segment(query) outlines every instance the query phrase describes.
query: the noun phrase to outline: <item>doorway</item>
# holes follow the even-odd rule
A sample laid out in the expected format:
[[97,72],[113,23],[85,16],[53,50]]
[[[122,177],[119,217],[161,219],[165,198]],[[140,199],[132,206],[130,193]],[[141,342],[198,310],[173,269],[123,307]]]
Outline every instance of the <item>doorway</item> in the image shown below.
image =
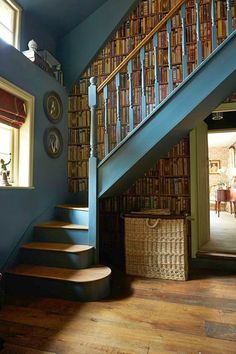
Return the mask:
[[236,130],[223,130],[221,131],[208,132],[208,147],[209,169],[209,202],[210,224],[210,238],[201,248],[201,252],[232,254],[236,254],[236,187],[235,181],[236,177]]

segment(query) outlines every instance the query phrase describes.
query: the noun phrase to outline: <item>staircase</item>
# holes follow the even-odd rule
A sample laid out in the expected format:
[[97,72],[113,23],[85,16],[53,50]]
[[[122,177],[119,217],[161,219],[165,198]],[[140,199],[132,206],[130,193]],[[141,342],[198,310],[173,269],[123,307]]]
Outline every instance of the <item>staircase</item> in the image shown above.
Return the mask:
[[[21,263],[7,273],[7,290],[15,292],[16,287],[22,291],[34,290],[36,293],[82,300],[95,300],[107,296],[109,292],[110,269],[103,266],[92,266],[98,263],[99,240],[98,233],[98,198],[105,197],[120,193],[133,182],[172,146],[195,126],[198,121],[204,119],[228,96],[236,89],[236,31],[233,27],[231,8],[231,1],[227,0],[226,23],[226,38],[217,38],[216,0],[211,0],[211,54],[205,59],[202,54],[201,31],[200,0],[193,0],[195,11],[195,35],[196,59],[193,64],[188,62],[186,34],[186,6],[189,1],[181,0],[171,10],[101,84],[97,87],[95,78],[90,79],[89,94],[89,106],[91,111],[90,134],[89,183],[89,209],[63,205],[57,207],[57,220],[35,226],[35,242],[24,245],[21,250]],[[168,94],[161,101],[158,56],[158,36],[161,31],[166,31],[168,57],[167,80]],[[174,83],[173,76],[172,54],[173,48],[171,44],[172,32],[172,21],[178,16],[181,32],[181,60],[179,64],[182,82]],[[145,48],[147,44],[153,51],[153,89],[154,102],[152,111],[147,106],[147,99],[145,61]],[[96,113],[97,105],[103,111],[104,125],[104,159],[98,163],[97,152],[97,120]],[[126,88],[128,92],[129,99],[126,137],[122,129],[121,104],[121,76],[127,78]],[[136,124],[134,117],[134,66],[139,67],[141,95],[140,100],[141,121]],[[111,141],[110,131],[114,128],[109,121],[108,112],[110,101],[115,102],[116,117],[115,127],[116,147]],[[113,90],[113,99],[109,98],[109,90]],[[189,64],[193,68],[189,71]]]
[[69,205],[60,205],[56,207],[56,220],[47,222],[42,224],[35,225],[33,242],[23,245],[20,250],[19,259],[19,264],[7,271],[6,276],[6,293],[15,293],[32,294],[40,296],[45,296],[60,297],[73,300],[88,301],[96,301],[109,295],[110,289],[109,283],[110,279],[111,271],[109,267],[98,265],[94,265],[95,253],[94,247],[88,244],[88,208]]

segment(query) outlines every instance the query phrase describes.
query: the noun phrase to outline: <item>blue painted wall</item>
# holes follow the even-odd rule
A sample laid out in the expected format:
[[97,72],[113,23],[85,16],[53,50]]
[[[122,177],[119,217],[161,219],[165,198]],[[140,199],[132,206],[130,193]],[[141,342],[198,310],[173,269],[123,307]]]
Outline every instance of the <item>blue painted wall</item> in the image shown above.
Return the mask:
[[[30,235],[30,224],[36,222],[38,218],[48,218],[51,214],[55,204],[64,202],[68,198],[67,185],[67,95],[64,88],[54,79],[31,62],[21,53],[11,46],[0,40],[0,76],[26,91],[35,96],[34,148],[34,152],[33,181],[34,189],[10,189],[0,188],[0,268],[2,268],[11,253],[18,244],[23,235],[29,237]],[[50,90],[55,90],[61,97],[63,104],[63,119],[57,125],[62,134],[64,142],[64,149],[62,155],[57,159],[53,159],[48,156],[44,149],[43,140],[43,135],[46,128],[52,125],[45,115],[43,108],[43,96]],[[25,231],[29,228],[28,232]]]
[[[19,244],[32,237],[33,224],[52,217],[54,204],[70,201],[78,202],[78,196],[68,194],[67,175],[67,94],[64,88],[55,80],[32,63],[21,53],[14,48],[8,45],[0,39],[0,76],[26,91],[35,96],[34,152],[33,181],[34,189],[8,189],[0,188],[0,269],[2,269],[12,257]],[[70,87],[82,73],[103,45],[120,23],[129,10],[137,4],[139,0],[109,0],[96,11],[59,43],[50,31],[34,17],[26,12],[22,12],[21,41],[20,50],[26,50],[28,41],[33,38],[38,44],[40,49],[45,49],[58,56],[64,65],[67,86]],[[43,136],[45,129],[51,125],[45,115],[43,108],[43,98],[45,93],[50,90],[55,90],[61,96],[64,108],[63,120],[57,125],[62,134],[64,142],[64,152],[58,159],[51,159],[45,152],[43,144]]]
[[38,49],[45,49],[55,55],[56,51],[56,39],[53,35],[44,24],[44,25],[33,15],[24,10],[22,12],[21,26],[20,41],[20,51],[28,50],[28,43],[32,38],[36,41],[38,45]]
[[72,31],[59,41],[57,49],[57,56],[62,64],[63,66],[65,81],[67,88],[71,87],[89,65],[100,49],[101,49],[117,28],[123,19],[130,11],[133,8],[139,3],[139,0],[108,0]]

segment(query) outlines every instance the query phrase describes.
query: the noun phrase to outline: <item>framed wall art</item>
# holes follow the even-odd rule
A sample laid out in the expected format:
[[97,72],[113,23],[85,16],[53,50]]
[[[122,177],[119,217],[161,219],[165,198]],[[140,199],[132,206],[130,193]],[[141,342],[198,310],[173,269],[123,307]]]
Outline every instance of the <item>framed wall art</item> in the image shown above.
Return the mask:
[[47,153],[50,157],[54,158],[58,158],[61,154],[63,150],[63,141],[62,136],[59,130],[55,127],[51,127],[47,129],[46,128],[44,135],[44,146]]
[[220,160],[209,160],[209,174],[217,174],[219,173],[220,165]]
[[49,91],[51,92],[46,93],[44,97],[44,103],[43,101],[44,109],[45,113],[48,119],[53,123],[57,123],[61,120],[63,113],[63,107],[61,99],[59,95],[54,91]]

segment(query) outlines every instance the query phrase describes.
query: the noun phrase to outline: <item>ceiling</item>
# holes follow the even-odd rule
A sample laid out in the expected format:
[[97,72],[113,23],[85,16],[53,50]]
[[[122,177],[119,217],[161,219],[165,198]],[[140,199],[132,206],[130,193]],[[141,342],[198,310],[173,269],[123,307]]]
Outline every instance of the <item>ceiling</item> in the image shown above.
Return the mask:
[[108,0],[17,0],[17,3],[29,14],[31,14],[35,17],[51,31],[55,36],[60,37],[68,33],[84,20],[92,13],[103,4]]
[[211,147],[226,147],[228,148],[236,142],[236,131],[231,131],[233,132],[227,132],[213,133],[209,133],[208,136],[208,146]]

